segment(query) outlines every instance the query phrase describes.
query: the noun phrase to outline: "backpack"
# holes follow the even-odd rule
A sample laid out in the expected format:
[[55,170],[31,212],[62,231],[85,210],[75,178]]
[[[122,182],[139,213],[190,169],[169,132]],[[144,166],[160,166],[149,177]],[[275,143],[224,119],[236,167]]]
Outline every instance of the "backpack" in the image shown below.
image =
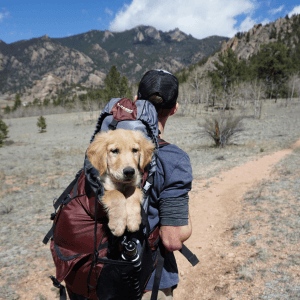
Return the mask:
[[[91,164],[86,155],[83,168],[76,174],[75,178],[57,200],[53,203],[55,211],[51,216],[53,226],[43,240],[44,245],[51,239],[50,248],[56,268],[56,277],[50,276],[55,287],[60,288],[60,300],[66,299],[65,287],[60,284],[64,279],[69,294],[72,300],[72,294],[81,295],[80,299],[105,300],[116,300],[121,299],[140,300],[147,283],[156,267],[156,273],[151,300],[156,299],[164,260],[164,250],[159,237],[159,227],[157,226],[150,231],[148,219],[149,194],[153,181],[153,176],[156,170],[156,154],[159,149],[169,144],[157,138],[159,132],[156,108],[147,100],[138,100],[134,103],[128,99],[113,98],[107,104],[98,119],[95,131],[91,139],[93,141],[97,133],[101,131],[114,130],[119,128],[143,131],[153,142],[156,146],[152,160],[145,170],[141,185],[144,195],[144,201],[141,206],[141,214],[142,220],[139,230],[133,233],[126,230],[122,237],[116,237],[112,235],[108,227],[108,220],[104,209],[98,200],[104,193],[103,187],[98,178],[99,173]],[[198,264],[198,259],[184,246],[181,251],[193,265]]]

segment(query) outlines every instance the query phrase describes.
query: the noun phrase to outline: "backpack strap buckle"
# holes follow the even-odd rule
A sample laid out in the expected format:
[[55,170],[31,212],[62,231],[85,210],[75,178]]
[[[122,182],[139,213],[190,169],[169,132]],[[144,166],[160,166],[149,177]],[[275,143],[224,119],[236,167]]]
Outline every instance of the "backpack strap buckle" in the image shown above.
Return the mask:
[[53,283],[53,284],[55,287],[61,289],[59,288],[63,287],[59,281],[52,275],[49,276]]
[[56,212],[52,213],[51,212],[50,220],[52,220],[52,222],[55,218],[57,214]]
[[118,120],[117,122],[114,118],[111,123],[110,123],[108,127],[110,131],[111,130],[115,130],[117,126],[118,122]]

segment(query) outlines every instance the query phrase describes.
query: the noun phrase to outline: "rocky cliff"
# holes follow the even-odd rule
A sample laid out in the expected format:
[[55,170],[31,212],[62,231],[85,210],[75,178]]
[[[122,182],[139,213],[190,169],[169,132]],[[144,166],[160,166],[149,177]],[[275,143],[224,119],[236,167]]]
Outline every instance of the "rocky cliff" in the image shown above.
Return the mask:
[[[298,16],[294,16],[290,18],[280,18],[275,21],[265,25],[260,24],[256,24],[247,32],[241,32],[237,33],[235,37],[223,42],[220,52],[224,53],[230,48],[235,52],[238,58],[243,59],[249,59],[252,55],[256,54],[260,50],[260,46],[272,42],[277,42],[279,38],[282,40],[287,38],[290,39],[290,47],[295,47],[295,42],[299,42],[299,38],[295,33],[295,29],[293,32],[293,28],[297,27],[298,21]],[[214,68],[213,62],[217,60],[218,52],[213,57],[209,58],[208,62],[205,64],[205,68],[209,70],[213,70]],[[291,34],[294,32],[294,35]]]

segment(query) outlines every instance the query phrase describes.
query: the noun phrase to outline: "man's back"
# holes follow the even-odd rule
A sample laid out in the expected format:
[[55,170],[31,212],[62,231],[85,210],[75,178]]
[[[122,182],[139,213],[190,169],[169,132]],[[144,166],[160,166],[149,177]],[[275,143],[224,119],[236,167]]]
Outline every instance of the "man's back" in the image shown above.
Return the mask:
[[[175,145],[171,144],[159,149],[157,157],[157,171],[154,177],[154,181],[150,196],[149,221],[151,229],[159,223],[160,226],[183,226],[188,225],[188,193],[191,189],[192,175],[192,170],[189,157],[186,153]],[[177,285],[179,281],[176,261],[173,252],[169,252],[165,258],[165,262],[160,285],[160,289],[166,288]],[[154,275],[153,273],[145,290],[152,290]]]

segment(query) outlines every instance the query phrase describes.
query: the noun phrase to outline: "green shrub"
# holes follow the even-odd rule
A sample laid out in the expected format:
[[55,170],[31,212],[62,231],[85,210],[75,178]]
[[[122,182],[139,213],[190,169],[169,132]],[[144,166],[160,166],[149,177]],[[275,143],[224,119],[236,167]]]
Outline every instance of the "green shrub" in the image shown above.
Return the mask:
[[0,147],[2,147],[6,138],[8,137],[8,128],[4,121],[0,119]]
[[50,103],[50,99],[49,98],[45,98],[43,102],[43,103],[44,106],[48,106]]
[[46,119],[41,115],[38,119],[37,125],[39,128],[41,133],[45,132],[47,130],[45,130],[47,126],[46,123]]
[[6,114],[8,114],[12,111],[11,110],[10,106],[7,105],[4,110],[5,115]]

